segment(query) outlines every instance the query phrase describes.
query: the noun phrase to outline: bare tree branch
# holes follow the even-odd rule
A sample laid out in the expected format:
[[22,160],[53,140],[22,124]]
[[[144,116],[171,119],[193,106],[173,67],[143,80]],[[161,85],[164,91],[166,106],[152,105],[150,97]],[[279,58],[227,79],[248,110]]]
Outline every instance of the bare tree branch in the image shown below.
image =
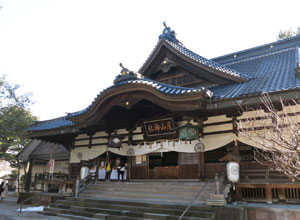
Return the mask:
[[[256,146],[254,149],[254,157],[256,161],[273,169],[281,172],[290,177],[300,181],[300,104],[295,100],[291,100],[291,103],[287,104],[286,105],[282,99],[279,100],[281,106],[280,111],[275,107],[270,97],[266,94],[262,94],[261,100],[263,105],[260,108],[247,110],[242,107],[241,106],[243,118],[238,121],[238,127],[239,135],[252,141]],[[255,114],[250,116],[250,112]]]

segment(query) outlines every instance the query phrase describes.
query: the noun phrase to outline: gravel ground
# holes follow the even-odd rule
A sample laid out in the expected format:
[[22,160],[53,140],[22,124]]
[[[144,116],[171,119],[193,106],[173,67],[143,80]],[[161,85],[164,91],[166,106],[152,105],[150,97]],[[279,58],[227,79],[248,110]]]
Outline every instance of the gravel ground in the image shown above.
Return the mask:
[[[22,213],[19,217],[19,212],[15,211],[20,208],[20,204],[18,204],[16,203],[18,198],[16,194],[14,193],[9,192],[9,194],[7,198],[1,203],[0,204],[0,220],[13,220],[38,219],[61,220],[66,220],[66,218],[56,217],[48,216],[39,214],[36,212],[22,212]],[[31,207],[33,206],[25,205],[24,204],[23,208]]]

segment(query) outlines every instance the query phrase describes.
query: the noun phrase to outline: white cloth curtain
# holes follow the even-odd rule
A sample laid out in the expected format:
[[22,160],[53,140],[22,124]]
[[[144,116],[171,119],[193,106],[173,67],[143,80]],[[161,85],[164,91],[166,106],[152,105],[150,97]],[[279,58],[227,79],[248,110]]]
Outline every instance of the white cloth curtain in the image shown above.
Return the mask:
[[250,146],[258,148],[263,149],[264,147],[258,143],[255,142],[247,138],[240,135],[237,137],[237,140],[241,142]]
[[[81,160],[88,160],[93,159],[101,155],[107,150],[113,153],[124,156],[132,156],[143,155],[148,154],[154,152],[167,152],[171,151],[189,153],[196,153],[195,145],[200,142],[198,140],[188,141],[183,141],[177,140],[179,141],[169,141],[155,142],[149,143],[143,142],[138,145],[130,145],[123,143],[121,148],[108,148],[104,145],[100,146],[94,146],[91,148],[84,147],[80,148],[76,148],[71,151],[71,163],[77,163],[81,161],[78,157],[78,153],[81,153],[82,157]],[[233,134],[220,134],[216,135],[205,136],[204,138],[200,138],[200,141],[205,145],[205,151],[210,151],[224,146],[235,140],[237,137]],[[241,142],[245,143],[244,140]]]
[[101,155],[105,152],[106,152],[107,148],[106,146],[93,146],[92,148],[84,147],[79,147],[72,150],[70,156],[70,163],[79,163],[81,159],[82,160],[90,160],[95,158]]
[[236,135],[231,133],[227,134],[222,134],[206,136],[205,137],[200,139],[201,141],[205,146],[205,151],[208,151],[217,149],[226,145],[230,143],[236,139]]

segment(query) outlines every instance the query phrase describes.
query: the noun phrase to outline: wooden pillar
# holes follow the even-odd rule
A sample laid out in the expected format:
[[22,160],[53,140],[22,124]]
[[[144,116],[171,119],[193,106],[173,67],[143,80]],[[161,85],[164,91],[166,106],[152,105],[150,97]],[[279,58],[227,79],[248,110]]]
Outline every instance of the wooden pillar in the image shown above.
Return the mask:
[[106,154],[106,161],[109,161],[110,159],[110,153],[107,149]]
[[133,157],[131,156],[127,156],[127,180],[130,181],[131,179],[131,175],[132,163]]
[[30,190],[31,181],[32,173],[33,159],[30,159],[28,162],[27,167],[28,165],[27,170],[26,176],[25,187],[25,191],[27,192],[31,191]]
[[96,165],[95,176],[96,180],[98,180],[99,174],[99,169],[100,163],[99,156],[96,160]]
[[237,201],[241,201],[242,199],[242,188],[240,188],[237,184],[235,187],[236,195],[236,199]]
[[[205,171],[206,167],[205,162],[205,153],[203,152],[199,152],[199,160],[198,165],[199,175],[199,179],[200,179],[204,180],[206,177]],[[205,121],[209,118],[205,117],[207,118],[200,118],[198,121],[199,129],[199,133],[200,137],[204,138],[204,121]]]
[[270,184],[266,184],[266,197],[267,203],[272,203],[272,192]]
[[199,152],[199,160],[198,165],[199,175],[199,179],[200,179],[204,180],[205,178],[205,157],[204,152]]
[[147,175],[146,179],[149,179],[149,171],[150,173],[149,168],[150,170],[149,163],[149,155],[146,155],[146,161],[147,171]]

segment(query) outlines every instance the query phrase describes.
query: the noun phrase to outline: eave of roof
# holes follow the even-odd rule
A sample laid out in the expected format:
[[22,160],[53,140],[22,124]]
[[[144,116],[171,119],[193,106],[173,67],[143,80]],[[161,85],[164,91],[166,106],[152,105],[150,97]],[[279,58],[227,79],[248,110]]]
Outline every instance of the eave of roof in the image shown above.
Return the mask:
[[194,88],[189,88],[171,85],[158,82],[148,79],[133,79],[129,80],[124,80],[117,83],[111,86],[100,92],[91,104],[86,108],[80,111],[69,113],[66,116],[50,120],[38,122],[25,130],[30,131],[36,131],[54,129],[66,127],[71,127],[76,125],[76,123],[72,121],[75,118],[83,115],[87,113],[92,110],[101,98],[112,90],[115,89],[121,90],[122,86],[131,85],[140,85],[148,87],[154,89],[160,93],[168,96],[179,97],[185,97],[188,95],[196,94],[200,94],[208,98],[211,98],[212,92],[204,87]]
[[68,127],[71,127],[75,125],[76,124],[66,118],[68,117],[67,116],[63,116],[63,117],[53,119],[45,121],[38,121],[30,127],[25,129],[27,130],[28,131],[46,130],[52,129]]
[[121,89],[122,86],[132,84],[147,86],[147,87],[152,88],[161,93],[165,95],[177,97],[193,94],[202,94],[207,97],[209,98],[213,95],[211,91],[210,90],[203,87],[195,88],[191,88],[176,86],[159,82],[153,80],[147,79],[133,79],[129,80],[124,80],[117,83],[112,86],[107,88],[101,92],[99,94],[94,100],[91,104],[91,105],[81,111],[70,113],[67,116],[68,119],[72,120],[72,118],[82,115],[91,110],[95,105],[103,96],[103,95],[111,90],[116,88]]

